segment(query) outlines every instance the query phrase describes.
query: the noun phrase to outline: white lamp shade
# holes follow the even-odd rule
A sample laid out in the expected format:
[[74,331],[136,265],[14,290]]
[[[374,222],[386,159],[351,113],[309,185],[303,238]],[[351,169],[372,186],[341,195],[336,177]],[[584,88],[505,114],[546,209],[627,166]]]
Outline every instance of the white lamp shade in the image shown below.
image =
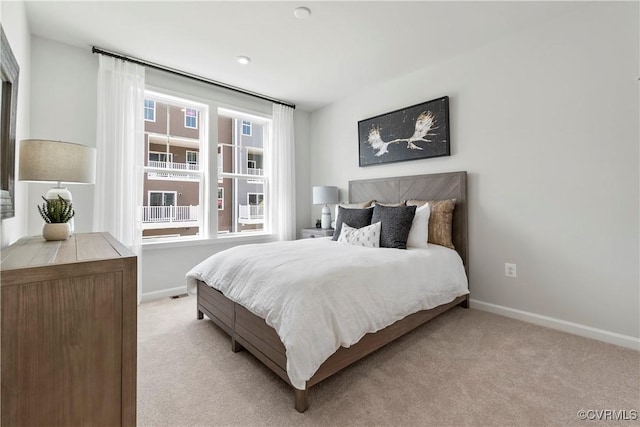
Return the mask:
[[332,186],[313,186],[313,204],[333,204],[338,203],[339,199],[339,192],[338,187]]
[[20,144],[19,169],[19,181],[34,181],[80,183],[95,183],[96,148],[68,142],[31,139],[32,140],[22,140]]

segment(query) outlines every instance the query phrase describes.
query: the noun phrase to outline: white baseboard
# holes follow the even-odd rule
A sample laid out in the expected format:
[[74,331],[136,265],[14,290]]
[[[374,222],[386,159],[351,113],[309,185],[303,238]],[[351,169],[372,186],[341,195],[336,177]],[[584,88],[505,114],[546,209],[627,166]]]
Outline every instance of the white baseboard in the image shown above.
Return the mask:
[[620,334],[579,324],[541,315],[472,299],[470,299],[470,304],[471,308],[477,309],[539,325],[581,336],[598,340],[636,350],[640,350],[640,339],[635,337]]
[[155,300],[183,294],[187,293],[186,285],[180,287],[165,289],[158,291],[143,293],[141,296],[141,302],[146,302]]

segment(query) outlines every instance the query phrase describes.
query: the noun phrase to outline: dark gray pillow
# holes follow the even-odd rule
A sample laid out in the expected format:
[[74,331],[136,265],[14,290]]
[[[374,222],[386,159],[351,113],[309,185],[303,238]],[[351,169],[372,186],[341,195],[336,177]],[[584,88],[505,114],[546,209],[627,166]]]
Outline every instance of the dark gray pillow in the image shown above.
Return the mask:
[[341,231],[342,225],[344,222],[353,228],[361,228],[370,225],[373,212],[372,208],[357,209],[345,208],[338,206],[338,214],[336,220],[335,228],[332,240],[337,241]]
[[379,205],[375,205],[373,210],[372,223],[381,222],[380,247],[394,248],[401,249],[406,249],[408,236],[415,214],[416,206],[408,206],[392,207]]

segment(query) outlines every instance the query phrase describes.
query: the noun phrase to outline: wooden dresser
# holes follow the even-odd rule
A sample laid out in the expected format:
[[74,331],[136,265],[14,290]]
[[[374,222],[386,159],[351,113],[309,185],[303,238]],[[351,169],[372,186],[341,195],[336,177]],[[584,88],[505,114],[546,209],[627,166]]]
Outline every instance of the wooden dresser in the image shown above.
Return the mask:
[[1,274],[1,398],[0,418],[2,426],[136,426],[136,338],[137,316],[137,258],[108,233],[75,234],[64,242],[47,242],[41,237],[26,237],[2,251],[0,264]]

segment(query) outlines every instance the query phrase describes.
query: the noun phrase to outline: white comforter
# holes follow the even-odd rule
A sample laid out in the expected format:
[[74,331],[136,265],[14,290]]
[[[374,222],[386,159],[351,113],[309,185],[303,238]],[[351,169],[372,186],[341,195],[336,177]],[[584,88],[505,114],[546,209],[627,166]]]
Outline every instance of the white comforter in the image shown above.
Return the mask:
[[279,335],[287,351],[287,372],[293,387],[302,389],[322,363],[341,346],[348,347],[356,343],[367,333],[377,331],[412,313],[447,303],[458,297],[468,293],[467,280],[461,259],[455,251],[436,245],[429,245],[429,249],[410,249],[366,248],[342,244],[323,238],[240,246],[215,254],[192,269],[187,275],[187,286],[190,293],[196,293],[198,279],[203,281],[265,320]]

